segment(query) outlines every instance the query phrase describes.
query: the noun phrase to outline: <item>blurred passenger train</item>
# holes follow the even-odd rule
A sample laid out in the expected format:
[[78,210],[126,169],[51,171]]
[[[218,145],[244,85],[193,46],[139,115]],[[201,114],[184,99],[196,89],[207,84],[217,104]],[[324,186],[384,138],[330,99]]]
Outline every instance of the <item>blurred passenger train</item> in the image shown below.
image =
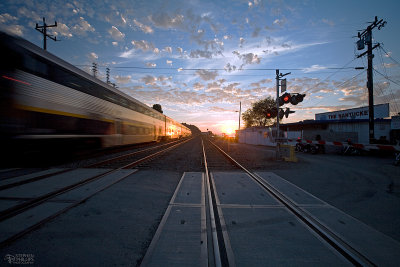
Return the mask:
[[188,128],[148,106],[142,103],[46,51],[25,40],[0,32],[0,49],[1,53],[0,66],[0,140],[2,147],[25,149],[29,147],[39,149],[44,146],[91,147],[106,147],[155,141],[165,138],[177,138],[189,136],[191,132]]

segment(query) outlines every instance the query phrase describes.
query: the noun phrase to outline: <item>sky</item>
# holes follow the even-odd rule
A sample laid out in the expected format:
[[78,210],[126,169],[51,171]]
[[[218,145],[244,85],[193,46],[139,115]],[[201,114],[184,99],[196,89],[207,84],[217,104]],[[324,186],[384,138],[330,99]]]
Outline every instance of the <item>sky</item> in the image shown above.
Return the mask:
[[[400,19],[400,0],[365,1],[319,0],[291,1],[281,0],[215,1],[203,0],[192,1],[144,0],[81,1],[63,0],[42,1],[22,0],[4,1],[0,2],[0,30],[22,37],[39,46],[43,46],[43,35],[35,30],[36,23],[43,26],[43,16],[50,26],[57,20],[57,27],[48,28],[48,32],[56,36],[58,41],[47,40],[47,51],[92,74],[92,62],[98,63],[98,79],[106,81],[106,68],[110,68],[110,80],[123,92],[150,106],[160,104],[165,114],[178,121],[196,125],[203,131],[210,130],[215,133],[230,132],[238,128],[240,102],[243,113],[254,102],[270,96],[276,98],[276,69],[287,76],[287,91],[291,93],[306,93],[304,101],[295,106],[287,105],[295,112],[282,122],[294,122],[316,118],[314,114],[368,105],[367,76],[366,70],[356,70],[355,67],[367,67],[367,57],[356,57],[364,51],[356,49],[357,33],[365,29],[377,17],[387,22],[384,27],[373,29],[373,44],[380,43],[380,48],[374,49],[374,104],[389,103],[391,116],[400,112],[400,37],[399,33]],[[240,127],[244,127],[243,119]]]

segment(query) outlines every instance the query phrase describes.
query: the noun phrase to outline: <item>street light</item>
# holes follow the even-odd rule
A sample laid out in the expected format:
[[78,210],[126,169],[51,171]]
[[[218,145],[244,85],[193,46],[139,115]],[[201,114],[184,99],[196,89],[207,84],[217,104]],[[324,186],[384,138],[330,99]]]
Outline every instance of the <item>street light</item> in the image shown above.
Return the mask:
[[239,120],[238,130],[240,130],[240,126],[241,112],[241,101],[240,103],[240,107],[239,111],[235,110],[235,112],[239,112],[239,117],[238,122]]

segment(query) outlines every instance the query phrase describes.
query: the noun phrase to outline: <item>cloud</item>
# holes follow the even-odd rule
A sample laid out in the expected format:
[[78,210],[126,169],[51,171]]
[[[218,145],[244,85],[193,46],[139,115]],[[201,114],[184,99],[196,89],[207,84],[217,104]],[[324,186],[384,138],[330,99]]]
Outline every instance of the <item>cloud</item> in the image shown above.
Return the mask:
[[22,8],[19,8],[17,12],[18,12],[19,15],[25,18],[31,19],[35,21],[41,21],[42,19],[35,11],[31,10],[29,10],[25,7],[20,7]]
[[0,23],[3,24],[13,21],[19,20],[18,19],[18,18],[7,13],[3,14],[1,14],[0,17]]
[[389,58],[390,57],[391,57],[392,52],[388,51],[390,52],[387,52],[384,56]]
[[145,83],[147,85],[156,85],[157,79],[156,77],[150,75],[146,75],[146,76],[140,79],[140,81]]
[[66,24],[58,22],[57,25],[57,27],[53,28],[52,29],[52,33],[56,36],[60,35],[60,36],[68,38],[70,38],[74,35],[70,32],[70,29]]
[[239,46],[242,47],[243,47],[244,41],[245,43],[245,39],[241,37],[239,39]]
[[262,84],[268,83],[271,83],[272,81],[272,79],[264,79],[258,82]]
[[252,33],[252,36],[253,38],[258,37],[261,30],[261,28],[260,27],[256,27]]
[[242,64],[240,68],[241,69],[244,65],[253,64],[259,64],[261,61],[261,57],[253,53],[240,54],[240,52],[236,51],[231,52],[238,57],[238,58],[242,60]]
[[136,26],[142,31],[145,33],[150,34],[152,34],[154,32],[152,28],[149,26],[145,25],[141,23],[135,19],[133,21]]
[[387,68],[391,68],[399,66],[397,65],[399,64],[391,63],[383,63],[383,66]]
[[322,19],[322,22],[328,25],[333,27],[334,25],[335,27],[335,23],[333,21],[326,19]]
[[193,84],[193,88],[195,91],[199,91],[203,89],[204,89],[204,85],[197,82]]
[[282,26],[280,27],[284,26],[287,21],[286,18],[282,17],[284,18],[279,19],[275,19],[273,23],[275,25]]
[[168,53],[172,53],[172,47],[166,47],[162,50]]
[[192,58],[206,58],[211,59],[213,57],[213,53],[209,51],[197,50],[193,50],[195,51],[191,51],[189,57]]
[[124,52],[122,52],[119,56],[119,57],[126,58],[132,58],[134,55],[135,49],[130,49],[132,50],[128,50]]
[[92,52],[88,54],[87,57],[88,57],[90,61],[96,61],[98,59],[98,55],[96,53]]
[[159,13],[155,15],[151,15],[148,17],[149,19],[156,27],[166,29],[175,28],[179,28],[183,26],[184,18],[185,17],[181,14],[176,14],[170,15],[166,13],[162,12]]
[[126,76],[121,76],[118,75],[114,76],[114,78],[115,79],[117,83],[122,84],[126,84],[131,82],[131,77],[130,75]]
[[220,83],[216,82],[212,82],[214,83],[208,83],[207,85],[207,89],[204,91],[208,93],[209,92],[220,90],[221,90],[221,86]]
[[229,63],[227,63],[224,67],[225,71],[232,72],[230,71],[234,71],[238,68],[236,66],[232,65]]
[[124,39],[125,36],[126,35],[121,32],[120,32],[118,28],[114,26],[112,26],[108,31],[108,32],[112,37],[114,40],[121,41]]
[[86,35],[87,32],[94,32],[95,30],[95,28],[90,25],[83,17],[80,17],[78,23],[72,27],[72,30],[75,34],[83,36]]
[[198,70],[194,73],[198,76],[203,80],[205,81],[214,80],[218,75],[218,71],[212,71],[202,70]]
[[[155,49],[156,49],[153,44],[148,42],[144,40],[134,40],[130,43],[132,43],[136,49],[139,49],[145,52],[149,51],[153,51],[156,52]],[[157,53],[160,51],[157,49],[158,52]]]
[[221,112],[231,112],[229,113],[235,112],[231,110],[233,109],[228,109],[216,106],[212,106],[208,108],[209,111],[214,112],[220,113]]
[[312,65],[311,67],[305,68],[303,70],[305,73],[317,71],[326,69],[328,67],[317,65]]
[[259,64],[261,60],[261,58],[257,56],[259,55],[257,55],[252,53],[246,53],[248,54],[244,54],[240,55],[240,57],[243,61],[243,64]]
[[238,92],[242,91],[238,88],[236,88],[236,87],[241,84],[239,83],[233,83],[228,85],[224,87],[223,88],[224,92],[232,94],[240,93]]
[[2,30],[10,34],[22,37],[24,35],[25,27],[21,25],[12,25],[8,26],[0,24],[0,30]]

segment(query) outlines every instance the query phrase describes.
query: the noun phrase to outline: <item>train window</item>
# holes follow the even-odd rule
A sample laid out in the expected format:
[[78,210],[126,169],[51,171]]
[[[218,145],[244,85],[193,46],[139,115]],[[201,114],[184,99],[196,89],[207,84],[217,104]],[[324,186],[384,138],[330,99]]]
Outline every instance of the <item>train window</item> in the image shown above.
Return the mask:
[[26,69],[30,72],[40,76],[45,77],[47,78],[48,74],[48,68],[47,64],[43,62],[29,54],[25,54],[27,55],[24,55],[24,60],[23,65],[25,69]]

